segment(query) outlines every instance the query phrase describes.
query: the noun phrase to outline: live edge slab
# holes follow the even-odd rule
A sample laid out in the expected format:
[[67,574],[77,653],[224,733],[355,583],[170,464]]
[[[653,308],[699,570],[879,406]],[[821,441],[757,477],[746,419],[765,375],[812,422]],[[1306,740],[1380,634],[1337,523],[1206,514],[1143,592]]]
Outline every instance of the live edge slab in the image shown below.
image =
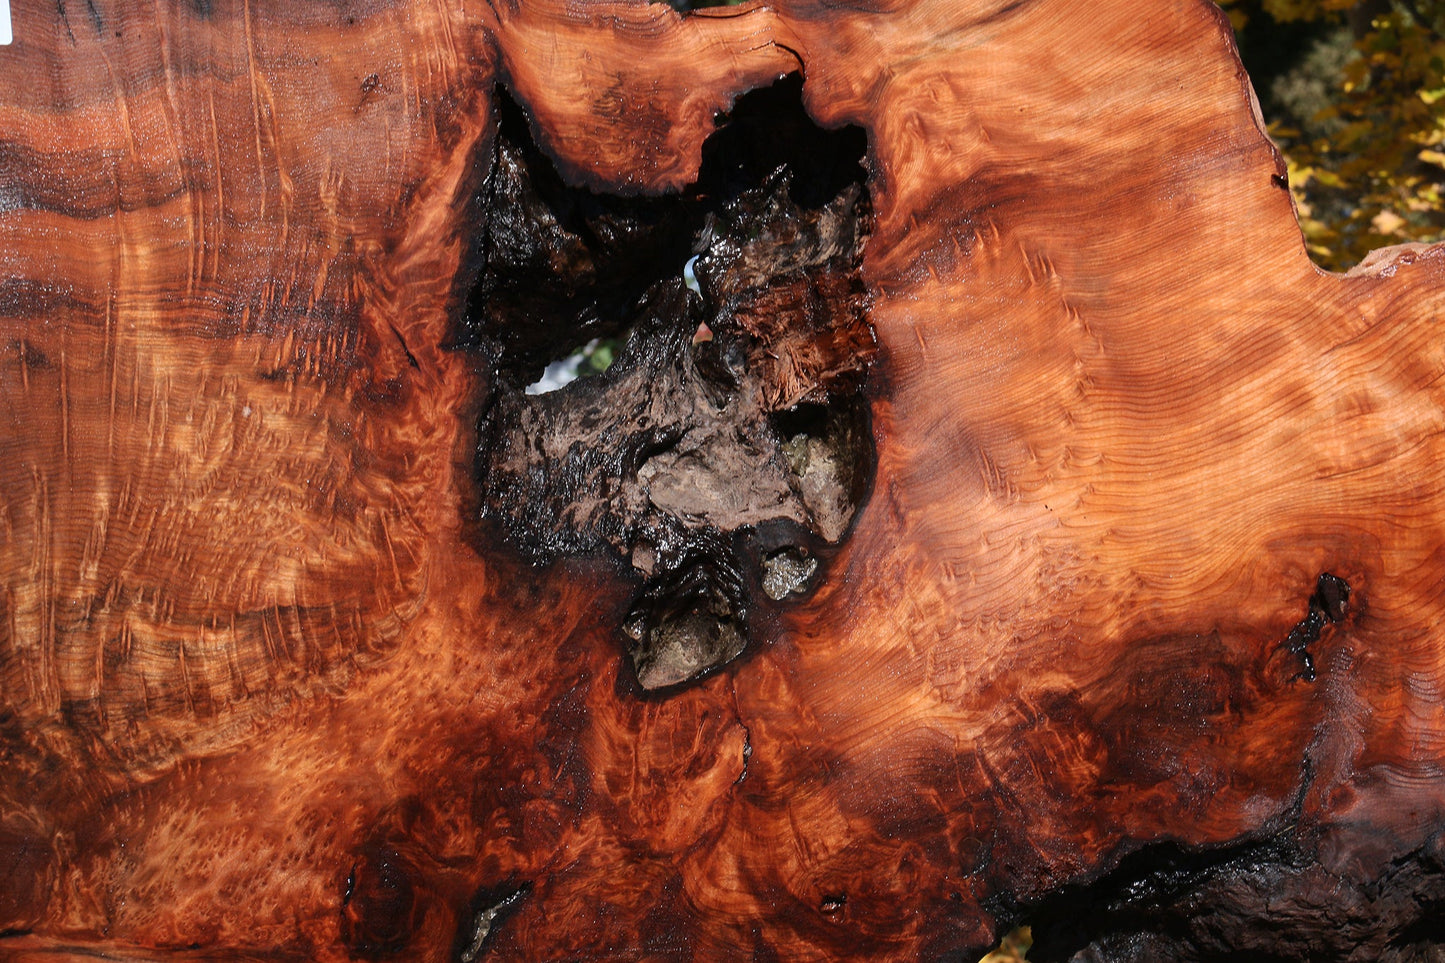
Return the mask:
[[[662,4],[531,0],[11,0],[14,43],[0,48],[0,960],[969,961],[1019,921],[1034,924],[1037,960],[1434,960],[1445,942],[1445,248],[1391,248],[1343,276],[1313,266],[1224,16],[1202,0],[797,0],[679,13]],[[544,395],[526,391],[548,365],[595,341],[615,358],[606,370]]]

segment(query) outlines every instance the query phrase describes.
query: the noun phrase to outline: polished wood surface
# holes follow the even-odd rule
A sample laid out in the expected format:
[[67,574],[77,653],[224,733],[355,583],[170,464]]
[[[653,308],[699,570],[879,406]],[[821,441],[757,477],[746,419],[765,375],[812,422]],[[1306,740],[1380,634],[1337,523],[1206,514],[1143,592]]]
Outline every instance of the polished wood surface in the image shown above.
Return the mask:
[[[1215,937],[1240,948],[1273,912],[1321,954],[1396,940],[1443,890],[1434,847],[1445,799],[1445,338],[1445,249],[1393,249],[1344,277],[1312,266],[1224,17],[1207,2],[777,2],[680,15],[663,5],[548,1],[11,0],[16,42],[0,51],[0,957],[116,959],[931,960],[984,951],[1017,916],[1090,882],[1117,880],[1157,851],[1256,855],[1247,871],[1212,862],[1200,892],[1237,909]],[[869,492],[818,585],[720,671],[660,694],[639,691],[618,637],[636,584],[603,556],[526,559],[476,521],[478,420],[499,382],[494,359],[456,336],[477,254],[502,89],[565,182],[624,200],[688,189],[707,140],[740,95],[800,70],[812,120],[866,130],[870,222],[859,269],[876,346],[865,384],[876,456]]]

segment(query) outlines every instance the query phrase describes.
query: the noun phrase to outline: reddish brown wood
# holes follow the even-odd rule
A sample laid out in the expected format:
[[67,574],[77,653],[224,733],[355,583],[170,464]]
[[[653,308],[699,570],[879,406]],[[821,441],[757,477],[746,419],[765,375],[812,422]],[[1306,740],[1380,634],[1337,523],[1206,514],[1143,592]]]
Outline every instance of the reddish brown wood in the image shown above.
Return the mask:
[[[1393,249],[1344,277],[1311,266],[1223,16],[1203,1],[778,3],[680,15],[658,4],[438,0],[354,3],[11,0],[17,42],[0,53],[0,957],[222,959],[943,959],[984,950],[1016,918],[1035,919],[1045,955],[1092,943],[1103,959],[1189,958],[1229,949],[1298,958],[1403,958],[1440,935],[1445,595],[1445,249]],[[736,324],[793,365],[748,354],[760,419],[807,397],[835,406],[866,364],[872,479],[848,536],[815,545],[823,567],[804,594],[757,606],[744,655],[700,680],[652,694],[637,687],[622,631],[640,584],[605,537],[586,551],[523,552],[498,520],[487,419],[529,364],[573,335],[557,317],[492,324],[466,314],[469,287],[525,204],[499,189],[498,113],[510,97],[561,177],[635,211],[669,190],[704,211],[695,183],[715,117],[743,94],[799,70],[813,121],[867,131],[866,244],[792,273],[777,266],[827,233],[780,241],[762,281],[733,284]],[[557,242],[557,270],[578,277],[599,249]]]

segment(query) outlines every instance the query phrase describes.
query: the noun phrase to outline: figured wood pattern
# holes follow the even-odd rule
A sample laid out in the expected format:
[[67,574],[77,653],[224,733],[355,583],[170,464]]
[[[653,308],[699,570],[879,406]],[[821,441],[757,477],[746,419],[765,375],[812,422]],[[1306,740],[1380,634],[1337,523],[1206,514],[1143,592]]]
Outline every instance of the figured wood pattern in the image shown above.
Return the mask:
[[[13,0],[16,43],[0,50],[0,957],[146,959],[942,959],[985,950],[1023,905],[1044,916],[1061,891],[1141,873],[1131,853],[1204,853],[1202,869],[1148,908],[1206,921],[1171,948],[1181,958],[1217,942],[1314,958],[1400,951],[1440,897],[1445,584],[1444,250],[1400,248],[1343,277],[1311,266],[1223,16],[1202,1],[761,3],[682,16],[663,5],[449,0],[350,3]],[[497,86],[525,110],[537,142],[569,181],[626,198],[687,188],[720,110],[795,70],[813,120],[867,131],[871,229],[861,264],[878,351],[867,386],[877,461],[870,495],[814,594],[778,615],[778,635],[702,681],[658,695],[637,691],[617,638],[632,586],[604,559],[528,563],[474,521],[476,424],[500,376],[456,338],[479,231],[499,213],[476,199],[495,157]],[[1349,584],[1349,603],[1308,641],[1313,680],[1288,642],[1325,572]],[[1267,912],[1292,920],[1281,951]]]

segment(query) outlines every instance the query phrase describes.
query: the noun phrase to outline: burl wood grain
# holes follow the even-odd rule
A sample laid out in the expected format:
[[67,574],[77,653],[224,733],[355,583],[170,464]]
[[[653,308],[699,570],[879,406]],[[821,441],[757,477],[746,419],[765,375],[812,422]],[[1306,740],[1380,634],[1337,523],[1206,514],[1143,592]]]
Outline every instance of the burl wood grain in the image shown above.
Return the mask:
[[[1229,949],[1298,958],[1402,958],[1440,934],[1445,668],[1445,249],[1393,250],[1346,277],[1312,267],[1223,17],[1202,1],[763,3],[682,17],[666,6],[608,3],[11,0],[17,41],[0,52],[0,950],[9,959],[501,960],[964,959],[1020,917],[1039,919],[1040,954],[1093,943],[1104,959],[1182,958]],[[475,520],[477,427],[499,374],[456,336],[484,227],[500,86],[531,118],[531,135],[571,183],[627,198],[688,188],[717,115],[744,93],[799,70],[813,120],[867,131],[871,226],[861,265],[878,350],[867,380],[877,464],[868,498],[816,589],[778,615],[776,631],[710,677],[660,694],[639,691],[618,638],[634,584],[600,555],[530,563]],[[1349,585],[1347,603],[1321,589],[1325,573]]]

